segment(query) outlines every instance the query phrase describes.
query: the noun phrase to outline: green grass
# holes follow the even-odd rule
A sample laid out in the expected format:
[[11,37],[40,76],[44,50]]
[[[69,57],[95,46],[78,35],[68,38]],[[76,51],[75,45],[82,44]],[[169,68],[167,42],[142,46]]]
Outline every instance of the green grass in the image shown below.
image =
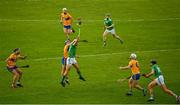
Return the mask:
[[[141,92],[137,90],[134,90],[134,96],[130,97],[124,96],[128,89],[127,81],[121,84],[116,83],[116,80],[120,78],[124,78],[130,75],[130,71],[122,71],[118,70],[118,66],[124,66],[128,64],[128,58],[131,52],[137,53],[141,67],[141,71],[145,73],[150,71],[149,62],[151,58],[156,58],[162,70],[167,86],[175,92],[175,93],[180,94],[179,85],[180,77],[178,72],[180,68],[179,64],[180,48],[180,29],[180,12],[179,8],[180,2],[179,0],[1,0],[0,5],[0,87],[0,103],[17,103],[15,104],[25,103],[29,104],[36,103],[50,104],[65,103],[75,103],[79,104],[83,103],[108,104],[138,104],[142,103],[146,104],[148,97],[143,97]],[[61,61],[60,58],[62,56],[65,37],[63,33],[62,27],[58,21],[60,12],[62,7],[67,7],[68,9],[75,19],[82,16],[83,24],[81,31],[81,39],[85,39],[89,41],[89,43],[79,43],[77,54],[81,56],[78,60],[81,70],[87,81],[85,82],[79,81],[76,73],[74,69],[71,70],[70,75],[70,79],[71,85],[64,88],[59,85]],[[12,50],[17,47],[21,47],[22,53],[28,56],[27,60],[18,62],[19,65],[29,64],[31,67],[28,69],[23,69],[23,77],[22,82],[25,86],[23,88],[13,89],[9,88],[11,82],[12,76],[6,69],[4,60],[8,57]],[[122,46],[117,40],[115,40],[109,36],[108,40],[108,44],[104,49],[102,46],[103,19],[105,13],[111,13],[113,19],[119,21],[114,21],[117,33],[118,32],[125,42]],[[174,97],[171,97],[166,94],[157,86],[155,90],[156,103],[167,104],[171,104],[175,103]],[[146,88],[150,80],[142,78],[139,82]],[[55,58],[58,57],[58,59],[54,59],[36,60],[43,58]],[[139,19],[145,19],[141,21],[130,21],[133,20],[137,20]],[[72,39],[77,35],[72,35],[71,38]],[[97,55],[95,56],[85,56],[87,55]],[[75,30],[77,28],[74,23]],[[89,20],[96,20],[94,21],[87,21]]]

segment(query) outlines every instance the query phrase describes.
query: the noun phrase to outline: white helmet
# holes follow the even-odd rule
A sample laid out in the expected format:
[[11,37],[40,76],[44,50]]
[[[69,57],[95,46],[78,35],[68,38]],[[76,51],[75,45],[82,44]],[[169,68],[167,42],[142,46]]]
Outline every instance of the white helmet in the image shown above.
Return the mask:
[[61,10],[66,11],[67,11],[67,8],[64,8]]
[[131,53],[130,58],[136,59],[137,57],[138,56],[134,53]]

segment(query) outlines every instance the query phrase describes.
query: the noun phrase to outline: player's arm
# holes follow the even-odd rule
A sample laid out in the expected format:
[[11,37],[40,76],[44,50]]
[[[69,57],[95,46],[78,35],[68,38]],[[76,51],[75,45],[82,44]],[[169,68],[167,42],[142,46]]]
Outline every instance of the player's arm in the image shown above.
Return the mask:
[[123,67],[119,67],[120,70],[127,70],[131,68],[132,68],[132,62],[130,61],[128,65],[128,66]]
[[155,73],[153,69],[151,72],[147,74],[143,74],[143,76],[147,78],[151,76]]
[[119,67],[120,70],[126,70],[131,68],[129,65],[124,67]]
[[61,25],[63,21],[63,16],[61,14],[60,16],[60,21]]
[[71,25],[73,22],[73,18],[70,14],[69,16],[71,20]]
[[78,36],[69,44],[72,45],[76,45],[74,44],[78,43],[79,39],[79,36]]
[[8,58],[4,61],[7,62],[8,62],[9,58]]
[[18,59],[26,59],[27,57],[28,56],[18,55]]
[[112,26],[106,26],[106,28],[109,28],[114,27],[114,24],[110,25]]

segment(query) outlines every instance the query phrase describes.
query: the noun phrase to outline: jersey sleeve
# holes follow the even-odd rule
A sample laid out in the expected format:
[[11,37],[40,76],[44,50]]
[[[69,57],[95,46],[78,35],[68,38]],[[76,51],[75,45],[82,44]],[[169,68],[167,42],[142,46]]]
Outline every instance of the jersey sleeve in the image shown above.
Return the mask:
[[152,66],[151,68],[154,73],[155,71],[155,66]]
[[72,19],[72,17],[69,13],[68,16],[68,17]]
[[132,67],[132,61],[130,61],[128,65],[131,69]]

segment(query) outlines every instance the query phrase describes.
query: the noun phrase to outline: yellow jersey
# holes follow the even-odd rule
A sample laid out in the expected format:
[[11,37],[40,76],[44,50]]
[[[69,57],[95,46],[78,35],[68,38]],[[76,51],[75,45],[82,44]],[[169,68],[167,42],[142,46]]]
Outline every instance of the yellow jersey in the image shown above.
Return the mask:
[[140,73],[140,69],[138,61],[133,59],[133,60],[130,61],[128,66],[131,68],[132,74],[136,74]]
[[64,26],[68,26],[72,24],[72,16],[68,13],[61,13],[61,17],[63,20],[62,21]]
[[8,67],[12,67],[16,66],[16,62],[18,58],[20,55],[18,53],[18,55],[14,53],[13,53],[7,58],[6,63]]
[[63,53],[64,57],[64,58],[68,58],[68,56],[69,44],[68,44],[64,46],[64,55]]

